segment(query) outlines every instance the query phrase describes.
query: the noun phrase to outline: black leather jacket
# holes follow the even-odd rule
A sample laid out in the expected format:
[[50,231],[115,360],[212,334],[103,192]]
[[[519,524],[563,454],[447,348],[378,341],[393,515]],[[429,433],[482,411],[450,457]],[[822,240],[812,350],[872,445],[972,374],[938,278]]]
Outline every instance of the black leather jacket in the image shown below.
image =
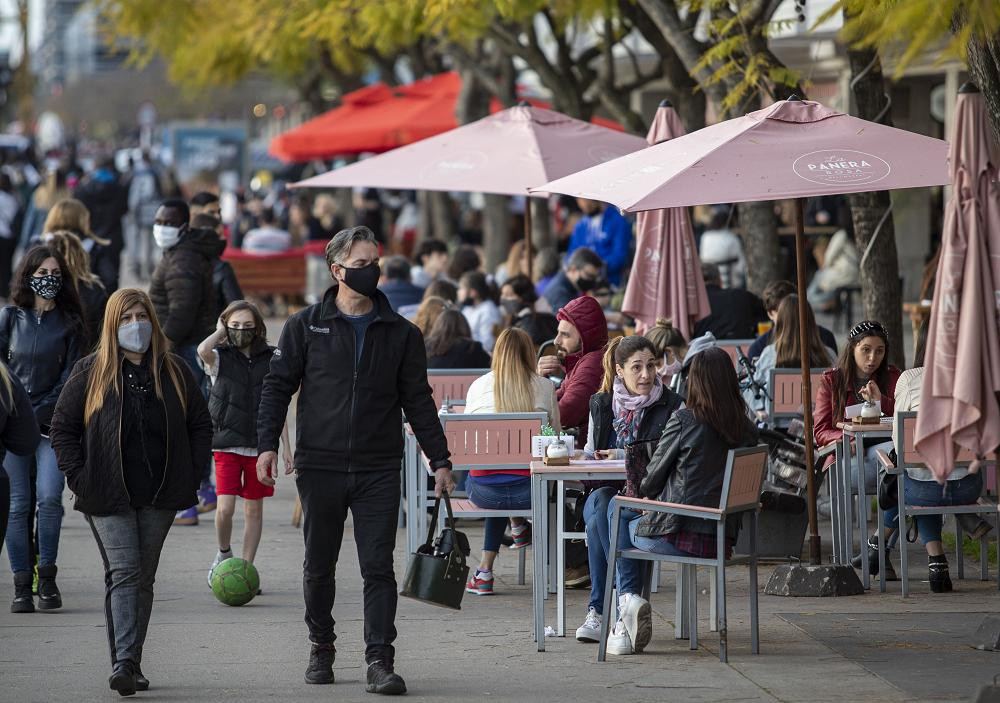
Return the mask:
[[[647,467],[647,475],[640,485],[640,496],[661,501],[709,507],[719,507],[726,460],[728,451],[736,447],[729,445],[710,425],[698,421],[690,409],[684,408],[674,413],[664,429],[661,439]],[[690,532],[715,533],[715,522],[665,513],[646,513],[641,519],[636,531],[637,536],[652,537],[676,533],[682,530]],[[757,429],[746,418],[739,447],[752,446],[757,443]],[[738,522],[729,522],[726,531],[729,539],[735,539],[738,529]]]
[[72,368],[79,356],[79,343],[82,332],[69,323],[58,308],[39,315],[33,310],[10,305],[0,310],[0,352],[12,373],[18,377],[28,394],[38,423],[46,431],[59,396]]

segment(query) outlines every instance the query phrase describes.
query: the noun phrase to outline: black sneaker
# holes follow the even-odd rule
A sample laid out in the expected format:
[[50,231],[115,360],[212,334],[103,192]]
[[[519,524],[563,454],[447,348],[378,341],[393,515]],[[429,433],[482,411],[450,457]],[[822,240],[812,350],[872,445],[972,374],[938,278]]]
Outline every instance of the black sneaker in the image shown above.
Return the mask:
[[113,672],[109,679],[109,687],[118,692],[121,697],[131,696],[136,693],[136,680],[132,663],[126,660],[116,664]]
[[62,605],[61,595],[56,583],[57,566],[53,565],[38,566],[38,608],[41,610],[49,610],[60,609]]
[[305,682],[309,684],[334,684],[334,674],[332,668],[335,658],[336,650],[334,644],[312,644],[308,666],[304,676]]
[[401,695],[406,693],[406,685],[402,678],[394,672],[392,665],[380,660],[375,660],[368,665],[366,692],[384,695]]
[[140,666],[137,664],[134,668],[134,672],[136,684],[136,691],[146,691],[150,688],[150,683],[149,681],[142,672]]
[[22,613],[31,613],[35,612],[34,598],[32,592],[33,573],[30,570],[25,572],[18,572],[14,574],[14,580],[15,594],[10,607],[10,612],[15,614]]

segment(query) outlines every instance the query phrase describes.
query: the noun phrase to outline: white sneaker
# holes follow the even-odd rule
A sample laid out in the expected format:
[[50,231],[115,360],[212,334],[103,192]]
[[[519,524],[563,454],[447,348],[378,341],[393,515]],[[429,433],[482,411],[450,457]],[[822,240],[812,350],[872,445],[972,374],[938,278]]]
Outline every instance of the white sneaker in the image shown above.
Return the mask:
[[620,601],[619,612],[620,618],[631,641],[634,653],[641,653],[650,640],[652,633],[651,610],[650,603],[636,594],[626,594]]
[[602,617],[592,606],[588,611],[587,615],[582,625],[576,631],[576,640],[583,642],[599,642]]
[[631,641],[628,633],[622,621],[618,620],[607,641],[606,653],[613,655],[629,655],[634,653]]
[[212,585],[211,580],[214,568],[224,561],[234,556],[231,549],[226,552],[218,551],[216,556],[208,573],[207,579],[210,589]]

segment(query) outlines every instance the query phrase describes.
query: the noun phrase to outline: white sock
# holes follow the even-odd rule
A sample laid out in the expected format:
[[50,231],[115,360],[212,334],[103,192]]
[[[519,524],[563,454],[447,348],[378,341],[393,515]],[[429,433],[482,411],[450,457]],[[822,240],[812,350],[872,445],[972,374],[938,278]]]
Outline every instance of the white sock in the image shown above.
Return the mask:
[[493,572],[490,570],[485,570],[477,568],[476,575],[481,577],[485,580],[491,580],[493,577]]

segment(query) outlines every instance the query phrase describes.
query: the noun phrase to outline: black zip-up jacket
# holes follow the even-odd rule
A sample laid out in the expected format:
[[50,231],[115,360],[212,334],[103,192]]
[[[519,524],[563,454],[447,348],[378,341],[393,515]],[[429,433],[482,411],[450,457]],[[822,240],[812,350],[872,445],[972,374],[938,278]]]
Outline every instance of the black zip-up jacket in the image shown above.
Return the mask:
[[31,456],[37,448],[41,438],[38,426],[28,394],[16,375],[10,372],[11,390],[10,403],[0,403],[0,464],[7,452],[20,456]]
[[11,305],[0,310],[0,352],[11,371],[18,377],[28,394],[39,426],[45,428],[50,424],[53,410],[71,370],[79,357],[79,332],[67,320],[58,308],[40,314],[33,310]]
[[176,349],[196,345],[214,331],[218,315],[216,294],[213,282],[214,262],[225,248],[225,244],[212,229],[194,229],[188,231],[176,245],[163,253],[163,258],[153,273],[149,293],[164,332]]
[[398,470],[403,455],[402,418],[403,411],[433,469],[450,467],[450,455],[427,379],[426,351],[419,328],[392,311],[385,296],[377,290],[373,298],[376,316],[367,329],[361,359],[355,368],[356,335],[335,304],[337,285],[327,290],[322,301],[291,316],[285,325],[264,382],[258,414],[258,452],[277,451],[291,396],[298,390],[295,467],[300,470],[319,470],[343,472]]
[[[665,427],[659,443],[647,466],[647,474],[640,486],[640,496],[667,502],[717,508],[720,503],[727,453],[736,447],[730,445],[709,425],[698,420],[690,409],[684,408],[675,412]],[[636,531],[637,536],[651,537],[675,533],[683,529],[690,532],[715,533],[716,522],[666,513],[649,512],[641,518]],[[745,418],[738,448],[757,444],[758,432],[749,419]],[[738,519],[727,522],[726,535],[733,540],[738,532],[739,516],[731,516]]]
[[[74,508],[88,515],[107,515],[121,513],[131,509],[131,500],[125,482],[121,445],[122,397],[109,388],[101,409],[85,425],[84,416],[88,383],[96,356],[90,355],[80,360],[75,366],[56,407],[52,422],[51,441],[61,471],[65,472],[67,484],[75,495]],[[167,423],[167,460],[161,483],[154,495],[152,507],[168,510],[185,510],[197,502],[196,490],[199,484],[203,467],[209,462],[211,453],[212,424],[205,400],[183,358],[170,354],[171,359],[183,379],[186,406],[182,404],[163,360],[158,366]],[[121,388],[121,366],[119,362],[118,381]]]
[[227,344],[216,347],[218,358],[218,372],[210,390],[208,402],[214,428],[212,448],[216,450],[257,446],[257,420],[262,387],[274,349],[257,338],[251,347],[250,357]]

